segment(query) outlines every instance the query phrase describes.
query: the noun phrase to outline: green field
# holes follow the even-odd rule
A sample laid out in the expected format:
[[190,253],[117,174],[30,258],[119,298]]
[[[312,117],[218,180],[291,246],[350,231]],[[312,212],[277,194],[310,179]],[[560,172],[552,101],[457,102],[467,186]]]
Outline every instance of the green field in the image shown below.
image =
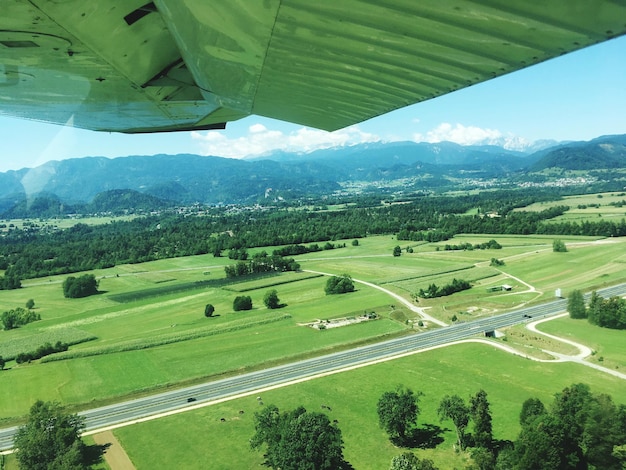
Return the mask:
[[618,369],[626,369],[626,348],[623,347],[626,343],[626,331],[622,330],[615,330],[604,328],[590,324],[585,320],[573,320],[569,318],[563,318],[538,325],[539,330],[551,334],[558,335],[576,342],[582,343],[593,349],[594,355],[588,360],[602,365],[606,367]]
[[[418,456],[430,458],[442,469],[463,468],[469,461],[467,455],[451,451],[455,436],[450,422],[440,423],[436,415],[437,405],[444,394],[458,394],[466,399],[481,388],[487,392],[491,404],[495,437],[499,439],[515,439],[518,432],[518,417],[523,401],[531,397],[538,397],[548,405],[555,393],[572,384],[582,381],[590,383],[594,392],[611,394],[617,403],[626,403],[626,390],[618,379],[578,365],[565,363],[543,364],[516,357],[486,345],[466,344],[439,349],[262,393],[263,404],[275,404],[282,410],[292,409],[301,404],[310,411],[321,411],[321,403],[330,406],[329,417],[337,420],[345,441],[345,456],[355,469],[363,470],[388,468],[391,458],[403,451],[392,445],[377,424],[376,403],[381,394],[400,384],[424,393],[420,403],[422,411],[418,420],[419,427],[429,424],[441,427],[444,441],[433,449],[416,449]],[[119,429],[114,432],[138,468],[204,468],[208,458],[211,469],[251,468],[260,467],[263,453],[250,451],[248,443],[253,433],[253,415],[260,407],[255,395],[157,420]]]
[[[74,342],[69,351],[21,366],[10,360],[0,375],[0,420],[4,425],[22,419],[35,399],[56,400],[76,410],[303,358],[416,331],[417,315],[382,291],[357,282],[355,293],[331,296],[323,294],[327,277],[309,271],[343,274],[381,286],[413,302],[413,294],[433,283],[442,286],[455,278],[471,281],[472,289],[439,299],[418,299],[417,304],[444,321],[466,321],[533,303],[553,300],[555,289],[587,291],[626,281],[626,240],[583,237],[560,237],[569,250],[565,253],[552,252],[553,237],[551,236],[461,235],[444,243],[411,243],[386,236],[360,238],[359,245],[313,253],[295,257],[304,271],[228,281],[223,268],[234,261],[205,255],[128,265],[93,272],[99,281],[100,294],[82,299],[64,299],[61,289],[66,275],[24,281],[22,289],[0,292],[0,312],[21,306],[33,298],[41,320],[12,331],[0,331],[0,355],[7,358],[39,346],[43,342]],[[435,449],[419,450],[420,455],[434,459],[441,468],[464,467],[468,457],[451,451],[453,437],[449,423],[439,424],[433,411],[444,393],[456,393],[466,397],[484,387],[491,400],[497,439],[513,439],[517,433],[517,418],[522,401],[534,395],[548,402],[553,394],[584,377],[596,392],[610,393],[619,403],[626,403],[626,390],[616,378],[573,364],[544,364],[522,359],[483,345],[463,345],[441,349],[265,393],[263,399],[287,410],[300,404],[314,411],[324,402],[332,406],[331,418],[338,419],[346,444],[346,458],[358,469],[385,468],[399,451],[390,444],[376,424],[375,404],[380,394],[399,383],[424,392],[422,422],[444,427],[445,442]],[[209,454],[213,468],[250,468],[260,464],[263,456],[248,449],[253,413],[259,406],[254,396],[122,429],[116,433],[139,468],[201,468]],[[544,331],[581,341],[596,350],[593,359],[608,367],[626,367],[626,356],[623,350],[624,333],[605,330],[580,322],[564,319],[540,325]],[[309,321],[357,316],[374,310],[379,320],[320,331],[304,326]],[[499,250],[445,251],[445,244],[481,243],[495,239],[504,247]],[[232,312],[232,300],[242,292],[252,297],[254,308],[246,312]],[[542,339],[530,338],[517,328],[509,345],[542,347]],[[268,289],[276,289],[284,308],[269,311],[261,302]],[[215,318],[203,317],[206,303],[215,305]],[[400,258],[391,255],[396,244],[404,248]],[[492,257],[505,261],[504,266],[489,266]],[[495,290],[504,283],[513,287],[511,291]],[[176,447],[167,446],[176,437]]]
[[622,219],[626,218],[626,206],[619,207],[610,203],[620,203],[626,200],[626,194],[622,192],[610,192],[612,193],[592,194],[588,194],[572,196],[566,196],[561,201],[542,202],[533,204],[517,210],[530,211],[541,211],[556,206],[561,206],[565,205],[571,207],[566,213],[549,221],[557,223],[562,222],[581,222],[585,221],[596,222],[601,217],[611,221],[618,222]]
[[[196,382],[222,374],[248,370],[409,332],[417,317],[382,291],[357,283],[355,293],[336,296],[324,295],[325,277],[305,271],[317,271],[334,274],[350,273],[353,277],[378,284],[411,300],[414,293],[432,283],[443,285],[455,278],[471,281],[474,288],[445,298],[419,300],[418,304],[428,309],[428,313],[448,322],[455,316],[462,322],[530,303],[553,299],[555,288],[587,290],[626,281],[624,241],[574,237],[564,238],[568,253],[552,253],[552,237],[468,235],[449,240],[449,244],[482,243],[495,238],[504,248],[498,250],[445,251],[440,244],[414,244],[414,251],[395,258],[391,254],[394,245],[409,246],[389,236],[370,237],[360,240],[359,245],[308,254],[296,257],[304,271],[230,282],[224,278],[224,266],[234,261],[207,255],[164,260],[95,271],[101,294],[83,299],[64,299],[61,286],[65,275],[24,281],[24,288],[0,294],[0,310],[22,306],[32,297],[41,320],[16,330],[0,331],[0,355],[8,358],[37,348],[42,341],[66,341],[70,337],[85,341],[56,356],[21,366],[9,361],[0,381],[0,418],[7,422],[24,416],[35,399],[56,400],[75,407],[90,406],[182,384]],[[382,319],[321,332],[301,325],[314,320],[356,316],[368,311],[376,311]],[[253,298],[253,311],[233,313],[232,301],[241,291]],[[276,289],[284,308],[270,312],[261,301],[269,288]],[[203,314],[206,303],[214,304],[216,316],[208,320]],[[489,261],[494,257],[505,261],[504,267],[490,267]],[[492,290],[504,283],[514,287],[510,292]]]

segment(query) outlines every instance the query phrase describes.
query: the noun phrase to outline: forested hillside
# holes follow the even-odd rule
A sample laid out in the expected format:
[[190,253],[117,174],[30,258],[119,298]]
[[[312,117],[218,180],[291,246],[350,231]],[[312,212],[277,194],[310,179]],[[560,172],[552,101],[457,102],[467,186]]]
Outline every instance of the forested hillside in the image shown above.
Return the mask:
[[[130,156],[113,159],[94,157],[49,162],[36,168],[0,173],[0,217],[46,217],[58,214],[131,211],[144,210],[148,205],[157,208],[173,204],[251,204],[270,201],[296,201],[347,194],[399,194],[418,191],[441,193],[448,191],[515,187],[530,182],[545,184],[587,186],[591,184],[600,185],[605,189],[623,189],[621,169],[626,166],[626,136],[606,136],[587,142],[578,142],[559,145],[531,154],[525,154],[491,146],[462,146],[448,142],[436,143],[395,142],[367,144],[321,150],[307,154],[277,152],[262,159],[241,160],[193,155]],[[561,181],[575,171],[579,181]],[[554,175],[546,174],[545,169],[559,169]]]

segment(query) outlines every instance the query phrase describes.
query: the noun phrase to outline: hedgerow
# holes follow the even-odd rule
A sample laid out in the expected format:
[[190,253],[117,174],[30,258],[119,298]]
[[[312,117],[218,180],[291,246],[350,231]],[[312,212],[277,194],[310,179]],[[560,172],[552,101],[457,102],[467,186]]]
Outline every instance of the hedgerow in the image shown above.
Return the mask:
[[33,351],[47,343],[55,344],[59,341],[68,344],[70,346],[97,339],[97,337],[79,329],[75,328],[52,328],[38,333],[34,333],[29,336],[14,338],[11,331],[1,335],[2,342],[0,342],[0,355],[6,360],[12,360],[16,358],[18,354]]

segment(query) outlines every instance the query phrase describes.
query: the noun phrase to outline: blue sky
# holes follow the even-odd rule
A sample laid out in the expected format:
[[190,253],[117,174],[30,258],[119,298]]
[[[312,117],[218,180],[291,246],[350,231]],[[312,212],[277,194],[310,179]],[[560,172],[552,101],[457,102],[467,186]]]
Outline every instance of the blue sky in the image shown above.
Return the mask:
[[228,124],[225,131],[167,133],[132,136],[112,133],[100,133],[10,118],[0,117],[1,172],[40,165],[47,161],[87,156],[117,156],[188,153],[239,158],[278,149],[307,152],[322,147],[353,144],[361,142],[409,140],[435,142],[447,140],[466,145],[482,143],[504,143],[511,148],[543,139],[564,140],[588,140],[606,134],[626,134],[626,37],[621,37],[535,66],[422,103],[398,110],[346,129],[330,133],[261,117],[253,116]]

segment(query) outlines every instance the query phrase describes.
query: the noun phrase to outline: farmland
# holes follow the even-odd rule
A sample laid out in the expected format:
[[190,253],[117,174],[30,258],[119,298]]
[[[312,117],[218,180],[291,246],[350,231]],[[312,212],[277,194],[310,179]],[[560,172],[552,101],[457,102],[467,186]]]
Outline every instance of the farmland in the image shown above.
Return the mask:
[[[624,240],[586,237],[559,237],[569,249],[564,253],[552,252],[553,236],[457,235],[452,241],[431,243],[399,241],[391,236],[366,237],[344,248],[296,256],[302,271],[231,280],[225,278],[224,267],[234,261],[205,254],[91,271],[99,281],[99,295],[78,299],[64,299],[61,285],[66,276],[54,276],[24,281],[22,289],[1,292],[0,309],[13,309],[33,299],[41,320],[11,331],[0,331],[0,355],[9,359],[24,349],[34,349],[42,342],[65,341],[75,343],[69,350],[26,365],[8,361],[0,383],[0,417],[6,425],[21,420],[34,400],[57,400],[75,410],[264,367],[435,327],[419,324],[418,314],[392,300],[385,292],[357,282],[356,292],[340,295],[324,295],[325,276],[316,273],[349,274],[355,279],[369,282],[401,295],[444,322],[463,321],[554,298],[555,289],[586,291],[626,281]],[[309,409],[319,408],[319,402],[333,404],[332,417],[338,419],[346,444],[346,457],[357,468],[384,468],[397,452],[378,428],[373,414],[379,394],[400,383],[425,393],[423,422],[439,425],[434,408],[445,392],[466,396],[484,387],[493,403],[496,438],[514,439],[518,430],[517,417],[522,401],[534,395],[546,400],[582,375],[578,364],[537,364],[482,345],[460,345],[269,392],[264,400],[286,409],[302,404]],[[252,431],[252,414],[259,406],[250,397],[115,431],[138,468],[153,468],[155,460],[192,469],[202,457],[190,450],[203,448],[202,435],[220,435],[212,440],[211,453],[216,468],[248,468],[261,463],[263,457],[246,449]],[[587,331],[587,324],[560,320],[540,326],[552,334],[565,333],[582,342],[588,340],[607,366],[616,367],[626,364],[619,345],[624,332]],[[443,429],[444,444],[419,454],[434,459],[442,469],[467,464],[465,453],[450,455],[451,431]],[[472,282],[473,288],[445,298],[417,299],[414,294],[434,283],[441,286],[457,278]],[[378,314],[377,320],[321,331],[301,325],[316,320],[359,316],[370,311]],[[619,403],[626,403],[616,379],[596,372],[585,373],[595,391],[612,394]],[[446,250],[445,244],[481,244],[495,238],[503,248],[496,250]],[[252,311],[233,312],[232,300],[242,292],[253,299]],[[284,308],[269,310],[262,303],[267,289],[276,289]],[[183,428],[194,430],[183,445],[169,449],[161,439],[183,434]],[[363,459],[374,444],[379,450],[373,463]],[[215,308],[214,318],[204,318],[204,308],[210,302]],[[402,247],[401,257],[391,256],[395,245]],[[493,257],[503,261],[504,265],[492,266]],[[233,442],[244,450],[233,455]],[[498,289],[503,284],[511,286],[510,292]],[[510,393],[511,386],[520,392],[514,397]]]

